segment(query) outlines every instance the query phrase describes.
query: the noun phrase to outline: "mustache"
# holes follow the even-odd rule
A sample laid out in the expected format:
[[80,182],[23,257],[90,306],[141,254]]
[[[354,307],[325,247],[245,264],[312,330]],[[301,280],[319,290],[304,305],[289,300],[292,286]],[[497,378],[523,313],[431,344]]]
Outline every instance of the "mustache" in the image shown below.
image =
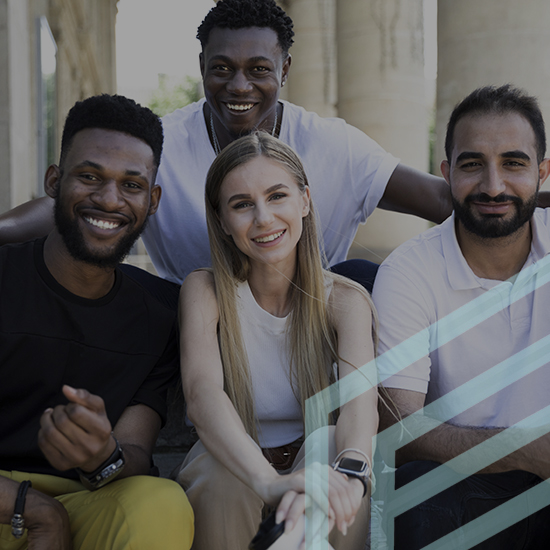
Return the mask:
[[516,196],[507,195],[503,193],[493,197],[485,193],[477,193],[475,194],[471,194],[466,197],[464,201],[466,203],[476,202],[481,203],[495,203],[512,202],[517,205],[523,204],[523,200]]

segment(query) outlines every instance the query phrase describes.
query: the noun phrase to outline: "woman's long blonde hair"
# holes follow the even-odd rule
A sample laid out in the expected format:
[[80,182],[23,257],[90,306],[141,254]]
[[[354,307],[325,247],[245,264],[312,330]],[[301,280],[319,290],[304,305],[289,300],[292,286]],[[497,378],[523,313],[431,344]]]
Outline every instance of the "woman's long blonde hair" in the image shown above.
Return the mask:
[[[210,242],[215,289],[219,311],[218,337],[224,373],[225,390],[236,409],[248,433],[257,441],[256,419],[248,359],[242,336],[236,301],[236,284],[248,279],[250,271],[250,259],[238,249],[232,238],[223,231],[220,221],[220,191],[224,180],[231,171],[257,157],[262,156],[278,162],[292,177],[303,194],[308,183],[302,163],[296,153],[286,144],[264,132],[257,132],[238,139],[223,150],[214,161],[207,175],[205,194],[207,226]],[[287,335],[290,354],[290,378],[293,383],[294,392],[304,411],[305,400],[327,387],[332,381],[332,364],[338,360],[336,334],[328,312],[325,287],[326,276],[356,288],[366,296],[372,308],[370,296],[360,285],[323,269],[313,204],[310,204],[309,213],[303,219],[303,232],[297,244],[296,271],[289,290],[291,310]]]

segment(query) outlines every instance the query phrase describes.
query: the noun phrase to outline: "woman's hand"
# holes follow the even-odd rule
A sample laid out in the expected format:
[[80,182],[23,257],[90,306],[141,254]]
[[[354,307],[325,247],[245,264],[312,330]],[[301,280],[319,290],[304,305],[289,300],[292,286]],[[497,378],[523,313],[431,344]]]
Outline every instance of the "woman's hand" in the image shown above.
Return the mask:
[[285,520],[285,531],[294,527],[305,511],[306,503],[312,502],[329,518],[331,530],[334,524],[345,535],[349,526],[353,524],[356,514],[360,507],[363,494],[363,485],[359,480],[351,479],[328,466],[315,463],[311,466],[312,483],[313,491],[305,497],[305,488],[306,470],[304,469],[285,475],[277,475],[269,481],[258,493],[265,502],[272,505],[278,504],[276,519],[278,523]]

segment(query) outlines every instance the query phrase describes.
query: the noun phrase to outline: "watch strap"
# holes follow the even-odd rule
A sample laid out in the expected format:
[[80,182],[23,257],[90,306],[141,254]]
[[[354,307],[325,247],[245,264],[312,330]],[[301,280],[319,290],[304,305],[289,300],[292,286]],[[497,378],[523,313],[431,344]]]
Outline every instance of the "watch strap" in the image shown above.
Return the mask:
[[116,444],[116,448],[110,456],[95,470],[91,472],[86,472],[79,468],[76,469],[82,483],[87,489],[93,491],[107,484],[115,479],[120,474],[124,467],[125,463],[124,455],[121,447],[117,439],[113,436]]

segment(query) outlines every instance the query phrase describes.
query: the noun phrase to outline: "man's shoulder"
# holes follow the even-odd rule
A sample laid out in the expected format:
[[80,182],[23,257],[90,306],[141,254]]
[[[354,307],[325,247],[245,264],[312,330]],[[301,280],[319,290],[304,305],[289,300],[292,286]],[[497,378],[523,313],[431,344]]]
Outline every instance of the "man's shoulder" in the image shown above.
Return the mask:
[[201,99],[199,101],[189,104],[170,113],[162,117],[162,123],[165,134],[179,131],[183,132],[187,130],[186,125],[190,123],[195,117],[202,116],[202,111],[205,100]]
[[[395,249],[382,263],[381,268],[387,269],[390,268],[402,270],[408,272],[411,267],[416,267],[430,265],[435,261],[444,260],[443,254],[442,233],[445,229],[443,224],[431,228],[410,239]],[[444,224],[448,223],[448,219],[445,223]]]
[[44,238],[36,239],[36,240],[19,243],[11,243],[0,246],[0,272],[8,268],[13,268],[17,269],[24,266],[27,268],[29,264],[33,262],[33,255],[36,241],[44,240]]
[[299,128],[308,131],[313,131],[318,132],[329,139],[335,137],[324,134],[328,129],[342,131],[351,128],[359,132],[360,131],[350,125],[343,119],[336,117],[320,117],[317,113],[309,111],[302,107],[289,102],[281,100],[284,107],[284,112],[283,116],[286,116],[292,129]]
[[178,300],[180,285],[166,280],[135,266],[128,264],[120,264],[119,269],[125,278],[131,282],[131,292],[138,292],[144,296],[147,301],[151,300],[158,305],[174,314],[177,310]]

